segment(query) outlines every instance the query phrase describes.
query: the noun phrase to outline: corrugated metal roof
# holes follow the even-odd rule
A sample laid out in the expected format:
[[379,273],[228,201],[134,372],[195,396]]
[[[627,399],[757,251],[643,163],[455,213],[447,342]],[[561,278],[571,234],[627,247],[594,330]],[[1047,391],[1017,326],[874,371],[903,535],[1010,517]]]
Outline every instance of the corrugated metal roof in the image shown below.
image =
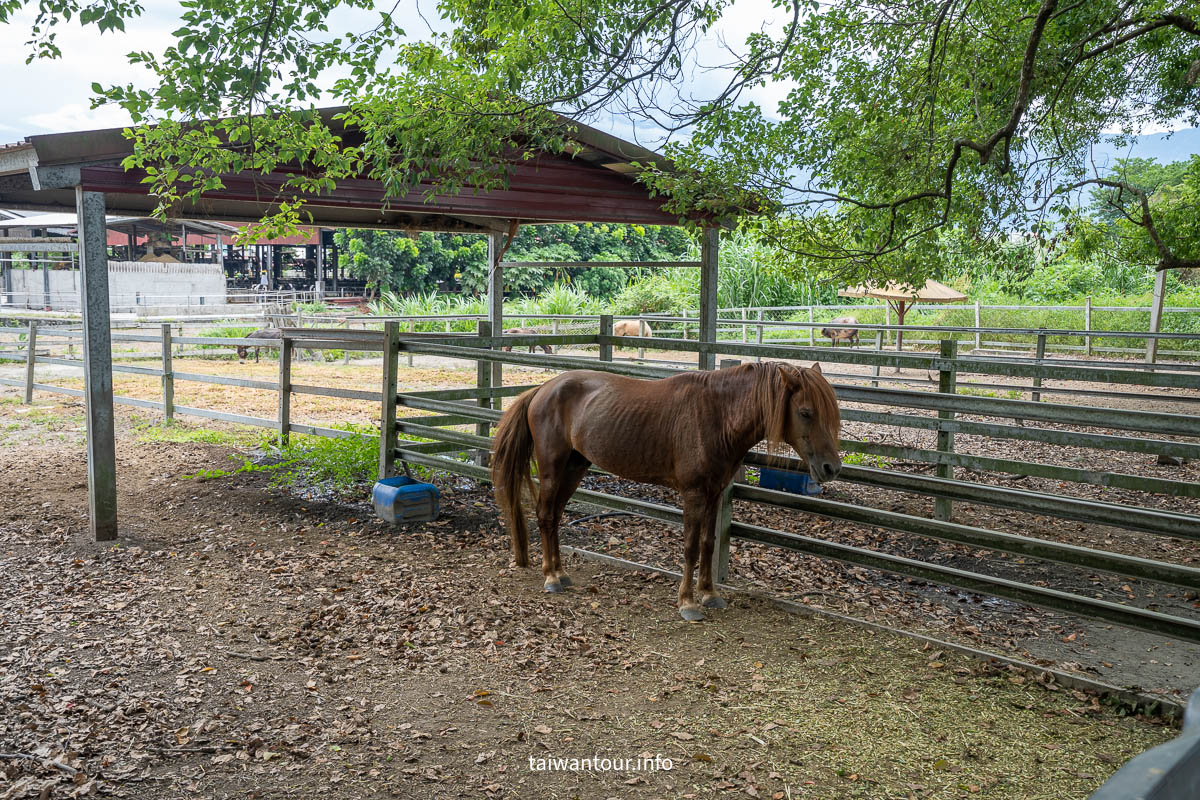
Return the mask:
[[[310,198],[307,206],[317,227],[370,227],[471,232],[506,232],[514,219],[526,224],[580,221],[679,224],[679,217],[662,211],[663,199],[652,197],[648,189],[636,181],[637,168],[631,162],[667,164],[663,155],[578,122],[561,118],[579,147],[572,153],[510,162],[511,184],[503,190],[477,192],[469,188],[457,193],[444,193],[435,182],[425,182],[405,198],[388,197],[377,180],[343,180],[330,196]],[[106,193],[109,211],[143,217],[157,206],[137,172],[125,172],[118,164],[133,147],[120,128],[30,136],[22,147],[34,147],[38,167],[67,166],[80,168],[84,189]],[[254,222],[273,211],[286,178],[284,171],[269,176],[258,173],[226,176],[226,187],[177,212],[180,218]],[[0,179],[0,206],[68,211],[74,208],[73,190],[34,190],[31,181],[23,181],[16,156],[8,178]],[[322,119],[351,141],[356,131],[346,129],[334,118],[346,108],[319,109]]]

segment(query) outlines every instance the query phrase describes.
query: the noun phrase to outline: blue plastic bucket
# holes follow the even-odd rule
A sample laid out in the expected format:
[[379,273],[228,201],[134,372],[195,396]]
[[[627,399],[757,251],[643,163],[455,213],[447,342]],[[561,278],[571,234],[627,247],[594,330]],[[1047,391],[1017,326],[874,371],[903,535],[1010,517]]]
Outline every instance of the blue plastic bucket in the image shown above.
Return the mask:
[[377,516],[391,523],[424,522],[436,520],[439,512],[439,492],[434,485],[420,482],[406,476],[397,476],[377,481],[373,488],[373,502]]
[[821,493],[821,486],[810,478],[809,474],[787,470],[762,467],[760,471],[760,477],[759,484],[761,488],[784,491],[795,494],[806,495],[816,495]]

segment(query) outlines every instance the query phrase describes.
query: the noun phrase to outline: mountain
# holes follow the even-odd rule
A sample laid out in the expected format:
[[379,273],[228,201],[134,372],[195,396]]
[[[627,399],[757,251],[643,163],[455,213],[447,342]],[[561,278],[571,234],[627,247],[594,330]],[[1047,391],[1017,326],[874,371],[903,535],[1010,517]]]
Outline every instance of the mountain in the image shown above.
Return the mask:
[[1149,134],[1136,137],[1130,145],[1116,148],[1110,139],[1099,143],[1093,149],[1096,165],[1102,169],[1114,163],[1116,159],[1126,157],[1153,158],[1162,163],[1184,160],[1195,154],[1200,154],[1200,128],[1189,128],[1170,133]]

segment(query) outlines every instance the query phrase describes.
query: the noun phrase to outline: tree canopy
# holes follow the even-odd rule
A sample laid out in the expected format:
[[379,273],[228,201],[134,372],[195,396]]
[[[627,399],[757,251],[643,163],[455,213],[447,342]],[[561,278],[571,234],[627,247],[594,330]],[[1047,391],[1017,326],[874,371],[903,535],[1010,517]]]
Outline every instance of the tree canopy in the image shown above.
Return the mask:
[[[354,175],[368,174],[399,195],[432,175],[447,189],[504,185],[503,159],[571,149],[572,130],[556,113],[582,119],[609,112],[663,132],[672,165],[647,165],[642,177],[675,212],[762,210],[756,226],[798,260],[834,264],[845,279],[896,277],[916,283],[937,270],[938,230],[952,228],[977,241],[1003,230],[1058,224],[1082,188],[1101,187],[1118,215],[1138,228],[1159,269],[1200,266],[1200,257],[1180,236],[1181,227],[1163,223],[1149,190],[1091,163],[1087,149],[1109,130],[1131,135],[1147,124],[1194,125],[1200,117],[1200,36],[1196,1],[1176,0],[773,0],[780,22],[753,33],[713,65],[708,45],[724,19],[743,12],[746,0],[437,0],[446,31],[410,37],[386,11],[362,30],[335,35],[327,21],[340,8],[369,12],[370,0],[189,0],[166,52],[130,54],[151,72],[150,86],[94,86],[100,101],[122,104],[136,119],[136,151],[127,165],[145,169],[164,208],[219,185],[223,172],[286,169],[291,176],[268,228],[273,231],[302,222],[304,199]],[[72,18],[104,30],[142,12],[136,0],[41,0],[31,42],[33,56],[53,58],[55,27]],[[363,131],[362,144],[345,143],[312,110],[325,101],[349,105],[343,119]],[[783,95],[776,107],[764,108],[752,99],[766,85]],[[1,21],[33,0],[0,0]]]
[[[416,236],[376,230],[343,230],[334,234],[350,274],[367,282],[369,293],[381,288],[401,293],[445,291],[479,294],[487,292],[487,244],[480,235],[422,233]],[[693,239],[681,228],[657,226],[590,224],[531,225],[522,228],[505,254],[505,260],[517,262],[577,261],[581,262],[681,260],[696,248]],[[531,266],[509,271],[505,283],[512,292],[527,294],[542,292],[559,283],[571,285],[598,299],[609,299],[623,289],[634,270],[618,268],[540,268]]]

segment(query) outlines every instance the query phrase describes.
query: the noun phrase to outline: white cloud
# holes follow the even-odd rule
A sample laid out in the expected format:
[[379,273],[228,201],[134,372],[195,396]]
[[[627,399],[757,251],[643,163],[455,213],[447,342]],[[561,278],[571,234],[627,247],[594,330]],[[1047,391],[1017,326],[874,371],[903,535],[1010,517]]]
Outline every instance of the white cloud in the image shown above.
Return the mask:
[[51,111],[30,115],[24,118],[24,122],[35,128],[56,132],[92,130],[128,126],[131,122],[129,114],[119,107],[108,106],[92,109],[86,103],[67,103]]

